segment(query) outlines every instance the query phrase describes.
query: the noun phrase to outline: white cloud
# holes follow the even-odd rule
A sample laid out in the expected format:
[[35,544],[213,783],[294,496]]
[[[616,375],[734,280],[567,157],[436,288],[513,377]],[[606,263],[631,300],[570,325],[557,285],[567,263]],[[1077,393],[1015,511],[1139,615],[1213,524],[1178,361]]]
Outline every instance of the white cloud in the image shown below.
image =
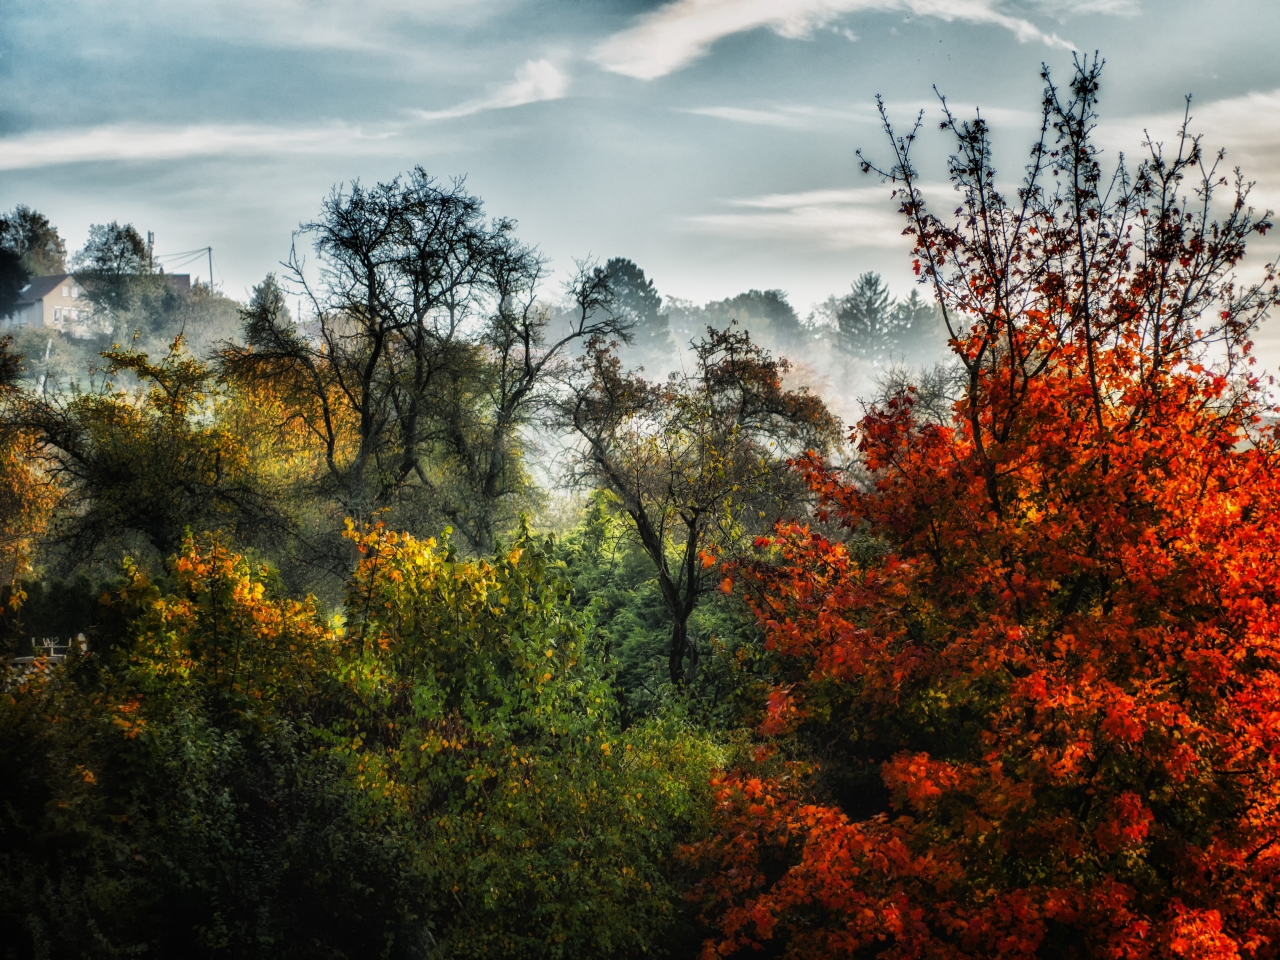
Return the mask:
[[[838,109],[799,105],[778,105],[760,108],[719,105],[693,108],[681,108],[679,112],[711,117],[735,123],[758,126],[793,129],[813,129],[834,124],[867,123],[879,125],[881,119],[873,108]],[[1038,128],[1041,119],[1040,115],[1026,110],[988,106],[981,109],[981,116],[994,127],[1019,129]],[[927,113],[938,110],[938,101],[927,102],[912,102],[891,105],[894,115],[910,120],[918,111],[923,110]],[[969,112],[953,103],[952,108],[962,117],[971,116]]]
[[267,155],[287,153],[334,153],[351,150],[376,149],[394,133],[368,134],[344,124],[297,128],[257,125],[204,125],[166,126],[142,124],[117,124],[96,127],[35,132],[0,139],[0,170],[35,168],[82,162],[171,160],[202,156],[229,155]]
[[520,106],[537,102],[560,99],[566,95],[570,84],[570,78],[548,59],[529,60],[517,70],[514,81],[491,96],[465,102],[449,109],[437,111],[415,111],[418,117],[425,120],[438,120],[466,116],[485,111]]
[[712,117],[738,123],[763,126],[793,128],[805,126],[804,120],[790,113],[774,110],[763,110],[725,106],[719,107],[691,108],[680,111],[687,113]]
[[836,250],[894,247],[908,248],[902,235],[903,223],[885,187],[869,187],[857,189],[833,189],[769,195],[729,201],[735,212],[688,217],[686,221],[696,229],[729,239],[767,240],[785,244]]
[[793,105],[761,109],[727,106],[714,106],[694,108],[684,108],[680,112],[711,117],[737,123],[760,126],[799,129],[811,128],[825,121],[856,122],[877,122],[878,118],[873,110],[855,111]]
[[1061,19],[1074,15],[1099,14],[1121,16],[1137,16],[1140,12],[1140,0],[1035,0],[1035,5],[1046,13]]
[[[1253,199],[1257,205],[1280,208],[1280,88],[1202,103],[1192,102],[1190,132],[1201,135],[1206,160],[1211,162],[1219,149],[1225,149],[1227,155],[1218,172],[1227,175],[1238,165],[1248,180],[1257,181]],[[1113,152],[1124,151],[1130,163],[1136,163],[1148,154],[1141,145],[1148,135],[1153,141],[1162,142],[1166,151],[1176,150],[1178,131],[1183,120],[1183,111],[1179,109],[1158,114],[1123,117],[1106,122],[1098,131],[1103,143]]]
[[[515,0],[396,0],[206,0],[195,14],[191,5],[164,0],[114,0],[109,5],[98,0],[60,0],[56,14],[61,23],[76,23],[91,31],[127,30],[132,37],[154,30],[167,37],[212,36],[251,46],[405,52],[406,31],[446,27],[475,28],[498,15]],[[50,17],[49,4],[34,0],[15,0],[44,21]]]
[[[201,156],[264,156],[288,154],[326,154],[372,152],[384,148],[387,141],[413,132],[403,124],[371,132],[345,123],[292,127],[255,124],[200,124],[176,126],[136,123],[124,123],[93,127],[38,131],[0,139],[0,170],[26,169],[89,162],[176,160]],[[570,79],[548,60],[527,61],[517,72],[514,81],[491,96],[442,111],[416,113],[420,119],[430,121],[564,97]]]
[[1035,41],[1069,49],[1071,45],[1054,34],[1046,34],[1026,19],[1006,14],[999,9],[999,0],[675,0],[639,18],[635,24],[605,40],[594,52],[594,58],[605,70],[649,81],[676,71],[705,54],[717,40],[738,33],[765,27],[786,38],[803,38],[847,14],[863,11],[898,11],[945,20],[994,25],[1010,30],[1021,42]]

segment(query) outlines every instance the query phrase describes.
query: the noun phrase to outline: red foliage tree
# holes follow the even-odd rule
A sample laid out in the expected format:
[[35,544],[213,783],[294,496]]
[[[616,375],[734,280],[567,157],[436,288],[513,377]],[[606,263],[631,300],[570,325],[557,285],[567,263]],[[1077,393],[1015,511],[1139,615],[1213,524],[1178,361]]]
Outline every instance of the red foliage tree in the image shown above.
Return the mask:
[[943,115],[959,146],[949,169],[964,199],[950,224],[927,212],[909,155],[916,133],[893,136],[894,165],[876,171],[895,183],[922,281],[930,284],[947,318],[964,385],[950,426],[918,423],[909,392],[870,412],[855,430],[866,478],[858,483],[811,458],[800,466],[849,536],[835,543],[798,524],[778,529],[769,562],[741,572],[787,681],[770,696],[764,733],[822,747],[823,791],[803,791],[796,766],[771,762],[720,779],[717,835],[690,852],[712,869],[701,891],[714,930],[707,957],[754,947],[790,957],[1279,957],[1280,947],[1280,452],[1257,377],[1249,373],[1250,331],[1278,298],[1273,266],[1253,285],[1233,279],[1247,240],[1270,226],[1247,205],[1248,183],[1222,177],[1184,126],[1173,157],[1153,143],[1142,165],[1104,177],[1093,140],[1100,62],[1078,61],[1069,93],[1046,81],[1042,134],[1016,197],[997,191],[986,124]]

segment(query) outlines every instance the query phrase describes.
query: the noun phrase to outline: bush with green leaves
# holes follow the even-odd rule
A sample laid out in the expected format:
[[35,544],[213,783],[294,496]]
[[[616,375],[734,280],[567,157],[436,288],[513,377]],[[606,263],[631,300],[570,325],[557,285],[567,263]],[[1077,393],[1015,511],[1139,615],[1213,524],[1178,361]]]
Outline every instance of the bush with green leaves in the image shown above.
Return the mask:
[[11,933],[0,957],[395,957],[623,957],[692,953],[697,939],[684,905],[685,881],[674,852],[701,832],[715,750],[707,740],[676,720],[651,720],[622,731],[611,686],[548,546],[526,535],[491,559],[459,562],[449,546],[376,529],[349,533],[360,555],[343,616],[327,622],[311,603],[272,596],[269,576],[212,539],[188,540],[164,591],[133,567],[102,600],[86,652],[10,674],[0,698],[0,921]]
[[616,698],[547,546],[526,533],[491,560],[458,561],[447,545],[376,530],[355,537],[362,556],[349,602],[348,641],[359,649],[370,719],[354,722],[351,736],[369,758],[364,774],[388,791],[402,791],[427,833],[422,859],[437,897],[437,948],[441,956],[613,957],[663,954],[679,945],[692,950],[684,917],[681,876],[671,854],[698,829],[706,812],[706,788],[716,756],[707,741],[679,722],[656,720],[621,731]]
[[416,869],[414,833],[400,809],[380,795],[360,790],[317,722],[345,700],[341,642],[307,603],[266,598],[258,572],[216,544],[189,544],[173,570],[174,589],[166,595],[131,566],[120,589],[104,596],[87,655],[75,648],[62,665],[41,664],[9,677],[0,700],[0,920],[7,931],[5,957],[331,957],[377,955],[426,933],[425,896]]
[[624,725],[674,713],[686,717],[701,728],[723,732],[755,725],[773,661],[764,648],[763,637],[754,617],[737,596],[718,591],[709,593],[689,616],[689,637],[697,659],[686,684],[678,688],[668,680],[668,659],[671,625],[650,560],[643,552],[615,497],[603,490],[591,494],[579,524],[555,543],[555,556],[564,568],[574,606],[589,620],[599,659],[608,671],[621,706]]

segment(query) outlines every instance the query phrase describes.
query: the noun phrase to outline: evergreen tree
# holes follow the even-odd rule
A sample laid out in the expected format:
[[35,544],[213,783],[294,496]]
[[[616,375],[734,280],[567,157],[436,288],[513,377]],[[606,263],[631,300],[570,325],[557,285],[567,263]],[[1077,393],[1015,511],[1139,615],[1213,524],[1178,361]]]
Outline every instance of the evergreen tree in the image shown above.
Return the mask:
[[614,299],[613,308],[621,320],[631,326],[632,348],[643,362],[661,361],[669,356],[673,345],[669,314],[661,312],[662,300],[653,283],[639,266],[628,258],[611,258],[604,267]]
[[909,296],[894,306],[894,319],[900,342],[915,348],[944,347],[947,339],[940,313],[936,307],[920,296],[918,290],[913,288]]
[[900,311],[895,308],[887,287],[877,273],[865,272],[852,285],[851,292],[838,302],[835,312],[837,345],[846,354],[882,364],[889,362],[895,349],[900,345],[903,318]]

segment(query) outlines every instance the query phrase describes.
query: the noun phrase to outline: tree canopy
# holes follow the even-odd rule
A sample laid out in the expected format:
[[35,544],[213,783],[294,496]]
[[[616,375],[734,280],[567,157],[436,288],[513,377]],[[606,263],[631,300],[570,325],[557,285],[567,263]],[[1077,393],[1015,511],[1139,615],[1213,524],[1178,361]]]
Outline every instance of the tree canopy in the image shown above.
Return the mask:
[[258,289],[244,314],[246,346],[230,346],[221,356],[224,374],[239,381],[281,384],[292,414],[323,445],[326,487],[348,515],[367,519],[376,510],[396,508],[451,523],[481,551],[491,548],[501,512],[510,519],[527,484],[522,468],[519,432],[542,397],[544,383],[565,357],[570,344],[598,335],[623,335],[627,325],[612,313],[607,271],[586,265],[573,288],[575,308],[560,329],[537,297],[543,266],[535,250],[517,241],[513,220],[486,221],[480,199],[466,192],[462,179],[443,185],[418,168],[406,177],[368,187],[356,183],[329,196],[320,219],[304,226],[319,258],[318,278],[310,278],[298,254],[290,261],[293,278],[313,309],[310,329],[288,315],[282,290],[271,276]]

